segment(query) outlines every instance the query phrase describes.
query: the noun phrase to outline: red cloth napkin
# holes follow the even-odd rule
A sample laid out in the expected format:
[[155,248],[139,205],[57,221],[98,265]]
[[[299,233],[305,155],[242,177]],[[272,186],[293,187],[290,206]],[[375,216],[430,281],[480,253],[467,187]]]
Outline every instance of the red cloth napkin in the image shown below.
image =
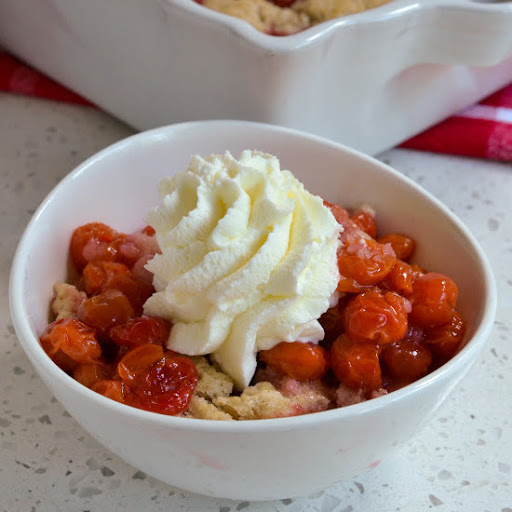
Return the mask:
[[75,93],[55,82],[53,80],[25,65],[13,57],[5,53],[0,50],[0,91],[29,95],[58,101],[74,103],[91,106],[94,104]]
[[426,151],[459,155],[505,161],[512,161],[512,83],[502,89],[482,100],[478,103],[456,114],[401,144],[401,147]]
[[[499,91],[486,98],[479,103],[460,112],[401,144],[400,147],[425,151],[505,161],[512,161],[512,83]],[[11,56],[0,51],[0,91],[31,95],[54,100],[92,106],[92,103],[40,73],[30,68]]]

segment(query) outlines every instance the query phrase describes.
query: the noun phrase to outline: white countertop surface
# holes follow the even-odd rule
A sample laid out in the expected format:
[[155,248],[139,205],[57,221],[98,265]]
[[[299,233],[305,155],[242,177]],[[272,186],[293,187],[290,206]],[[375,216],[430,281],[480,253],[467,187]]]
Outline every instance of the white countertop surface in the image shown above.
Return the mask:
[[94,109],[0,93],[0,369],[0,512],[118,511],[253,512],[308,512],[394,512],[399,511],[512,512],[512,257],[512,165],[402,150],[391,150],[378,157],[418,182],[451,208],[467,225],[483,246],[494,270],[498,285],[499,301],[495,327],[482,355],[458,387],[418,435],[397,453],[368,473],[310,497],[272,502],[235,502],[192,495],[166,485],[136,470],[102,447],[77,424],[54,398],[36,374],[17,341],[8,310],[8,281],[11,262],[19,237],[39,203],[55,184],[84,159],[113,142],[132,133],[130,128]]

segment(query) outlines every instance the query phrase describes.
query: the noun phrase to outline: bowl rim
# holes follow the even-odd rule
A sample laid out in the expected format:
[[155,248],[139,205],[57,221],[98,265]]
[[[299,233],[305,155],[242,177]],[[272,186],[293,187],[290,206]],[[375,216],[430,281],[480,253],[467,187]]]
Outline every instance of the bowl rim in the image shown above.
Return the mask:
[[[175,429],[219,433],[237,433],[299,430],[321,424],[342,421],[345,417],[365,415],[399,401],[406,395],[415,394],[435,381],[444,379],[462,367],[468,369],[482,349],[491,330],[497,309],[497,289],[491,266],[482,248],[470,230],[438,199],[411,179],[379,160],[344,145],[300,130],[257,122],[233,120],[206,120],[172,124],[137,133],[112,144],[99,151],[78,165],[57,184],[41,202],[24,230],[18,243],[12,263],[9,281],[9,304],[11,316],[17,336],[25,352],[39,373],[41,368],[63,386],[70,386],[72,390],[101,407],[107,407],[119,415]],[[93,391],[79,383],[53,363],[41,347],[39,340],[25,319],[29,317],[23,292],[28,250],[32,231],[36,228],[38,219],[67,184],[99,161],[130,148],[133,144],[156,137],[169,136],[176,131],[183,130],[191,132],[205,125],[212,129],[224,127],[235,129],[247,128],[291,135],[296,138],[321,144],[357,158],[404,182],[422,195],[451,220],[472,248],[481,268],[487,300],[483,305],[482,317],[471,339],[451,360],[421,379],[391,393],[356,404],[335,409],[291,417],[237,421],[225,421],[169,416],[139,409],[116,402]]]

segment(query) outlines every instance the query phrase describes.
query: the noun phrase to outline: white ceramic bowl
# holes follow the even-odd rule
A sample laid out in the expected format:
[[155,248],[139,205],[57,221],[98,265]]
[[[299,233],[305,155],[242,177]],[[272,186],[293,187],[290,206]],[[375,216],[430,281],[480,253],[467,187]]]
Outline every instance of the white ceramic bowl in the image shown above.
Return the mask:
[[178,122],[206,119],[240,119],[277,124],[307,131],[373,154],[391,147],[512,81],[512,2],[487,2],[483,0],[394,0],[378,8],[326,22],[293,36],[273,37],[258,32],[246,22],[205,8],[190,0],[0,0],[0,45],[69,87],[84,95],[102,108],[140,130]]
[[[305,495],[372,467],[407,440],[424,424],[464,375],[481,350],[492,326],[496,304],[496,292],[489,264],[474,238],[446,207],[401,174],[379,162],[331,142],[288,129],[253,123],[233,121],[207,121],[174,125],[136,135],[107,148],[83,163],[61,182],[42,203],[29,224],[19,244],[12,267],[9,299],[14,325],[23,348],[44,382],[69,412],[91,435],[138,469],[175,486],[206,495],[248,500],[265,500]],[[43,351],[37,337],[47,324],[53,282],[66,278],[67,249],[72,229],[88,221],[101,220],[120,230],[131,231],[142,227],[144,213],[158,201],[156,186],[159,178],[186,168],[191,154],[206,155],[230,150],[236,156],[242,149],[258,149],[278,155],[284,168],[291,169],[307,188],[331,201],[350,206],[365,201],[375,206],[382,229],[413,233],[418,243],[417,261],[430,270],[443,271],[455,279],[460,289],[459,309],[468,323],[467,344],[449,363],[417,382],[391,394],[353,406],[299,417],[241,422],[221,422],[170,417],[135,409],[108,399],[84,387],[60,370]]]

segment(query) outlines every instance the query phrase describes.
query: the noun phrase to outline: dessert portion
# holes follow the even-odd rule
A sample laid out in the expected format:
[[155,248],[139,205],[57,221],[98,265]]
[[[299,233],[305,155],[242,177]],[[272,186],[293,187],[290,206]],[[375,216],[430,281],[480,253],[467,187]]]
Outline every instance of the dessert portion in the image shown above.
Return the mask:
[[161,203],[148,214],[149,226],[134,234],[123,234],[98,221],[80,226],[72,233],[69,254],[77,273],[65,283],[56,283],[51,307],[54,320],[39,337],[43,348],[57,365],[82,384],[103,395],[130,406],[164,414],[215,420],[250,420],[302,415],[350,405],[386,394],[423,377],[450,359],[460,349],[466,325],[456,310],[458,287],[447,275],[427,271],[414,264],[415,239],[400,233],[379,233],[374,210],[366,204],[350,211],[310,194],[290,172],[281,169],[276,156],[245,150],[237,160],[230,153],[192,158],[188,169],[160,182]]
[[246,21],[259,31],[272,35],[282,36],[296,33],[322,22],[374,8],[389,2],[391,0],[195,0],[200,4],[208,8]]

